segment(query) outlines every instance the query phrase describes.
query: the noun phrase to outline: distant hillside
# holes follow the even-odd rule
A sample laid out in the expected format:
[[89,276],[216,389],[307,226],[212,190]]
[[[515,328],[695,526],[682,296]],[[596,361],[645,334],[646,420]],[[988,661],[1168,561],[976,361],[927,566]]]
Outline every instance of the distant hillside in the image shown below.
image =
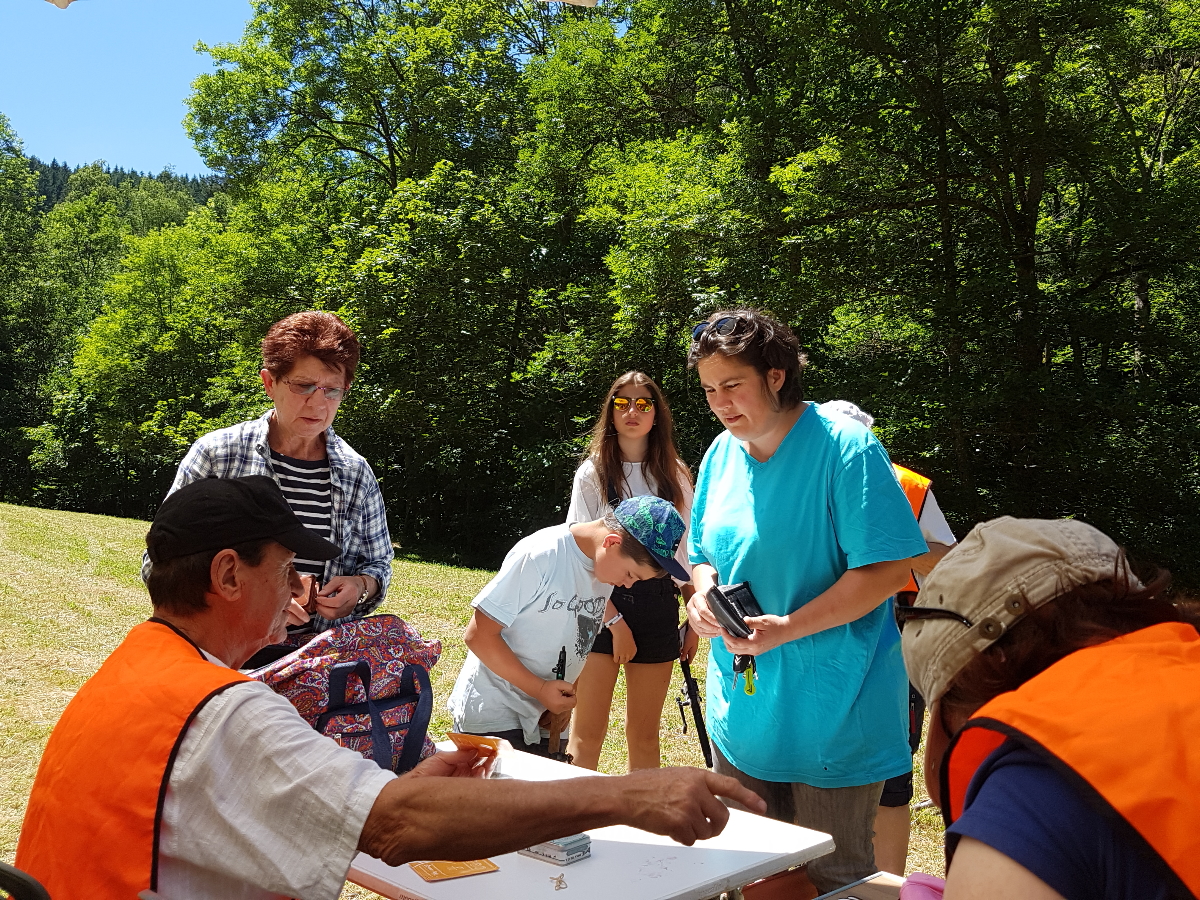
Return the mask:
[[[102,169],[115,186],[129,181],[135,185],[144,179],[150,179],[174,186],[189,194],[197,204],[203,204],[216,192],[222,189],[224,182],[223,176],[213,175],[200,176],[180,175],[166,168],[156,175],[104,165]],[[69,175],[82,168],[52,159],[48,164],[35,157],[28,157],[31,169],[38,173],[38,193],[43,197],[41,208],[43,212],[50,210],[64,199],[67,193]]]

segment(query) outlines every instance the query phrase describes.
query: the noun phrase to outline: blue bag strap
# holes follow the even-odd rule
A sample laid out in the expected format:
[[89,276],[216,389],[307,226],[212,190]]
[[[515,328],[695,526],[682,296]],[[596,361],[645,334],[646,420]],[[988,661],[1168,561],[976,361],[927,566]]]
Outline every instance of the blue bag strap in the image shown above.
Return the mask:
[[406,729],[403,749],[395,770],[398,775],[415,768],[420,759],[432,713],[433,695],[428,673],[424,666],[407,664],[402,673],[400,691],[410,695],[416,693],[416,703]]
[[370,696],[371,672],[369,664],[365,659],[334,664],[329,679],[329,707],[331,711],[348,705],[346,695],[349,675],[354,674],[359,678],[363,686],[370,723],[372,747],[372,758],[381,768],[390,769],[392,755],[391,744],[385,724],[378,708]]

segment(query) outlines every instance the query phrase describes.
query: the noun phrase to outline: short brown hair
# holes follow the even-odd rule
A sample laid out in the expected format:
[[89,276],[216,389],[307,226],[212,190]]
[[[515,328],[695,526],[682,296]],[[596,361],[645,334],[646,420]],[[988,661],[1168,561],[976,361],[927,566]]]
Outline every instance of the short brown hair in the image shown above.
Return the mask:
[[611,508],[604,516],[604,524],[609,531],[618,535],[621,539],[621,554],[632,561],[637,565],[649,567],[655,571],[656,577],[666,574],[665,570],[644,545],[630,534],[618,521],[614,512]]
[[803,401],[802,374],[808,359],[799,349],[799,342],[790,328],[766,312],[750,308],[716,311],[705,320],[710,326],[724,318],[732,318],[739,321],[728,335],[719,334],[715,328],[706,328],[697,340],[693,341],[688,355],[688,368],[695,368],[703,359],[716,354],[735,359],[753,367],[763,378],[770,369],[783,370],[785,378],[776,398],[783,409],[793,409]]
[[361,351],[357,337],[341,318],[329,312],[311,310],[292,314],[273,324],[265,335],[261,345],[264,366],[276,379],[288,375],[301,357],[310,356],[320,360],[325,366],[342,370],[347,386],[353,379]]
[[[154,563],[148,575],[146,583],[155,610],[182,617],[187,617],[202,612],[209,607],[204,597],[211,584],[211,563],[221,549],[213,549]],[[256,567],[262,563],[266,548],[273,540],[269,538],[248,542],[232,547],[242,561],[251,567]]]

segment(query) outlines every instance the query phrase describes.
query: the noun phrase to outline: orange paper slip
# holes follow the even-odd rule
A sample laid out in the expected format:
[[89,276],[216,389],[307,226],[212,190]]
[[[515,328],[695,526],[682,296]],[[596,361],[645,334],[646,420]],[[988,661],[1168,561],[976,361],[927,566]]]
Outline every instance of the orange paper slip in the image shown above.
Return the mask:
[[427,882],[432,882],[457,878],[497,871],[500,869],[492,860],[484,859],[472,861],[430,861],[414,863],[408,863],[414,872]]
[[449,732],[446,737],[453,742],[458,749],[476,749],[482,758],[488,758],[497,754],[500,747],[500,742],[498,738]]

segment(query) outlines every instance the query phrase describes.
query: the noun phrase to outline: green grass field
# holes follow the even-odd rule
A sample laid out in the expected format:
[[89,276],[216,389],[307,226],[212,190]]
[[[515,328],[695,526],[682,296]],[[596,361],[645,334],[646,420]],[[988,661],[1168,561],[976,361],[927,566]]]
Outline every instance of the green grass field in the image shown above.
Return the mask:
[[[132,626],[150,616],[150,602],[138,575],[146,526],[145,522],[0,504],[0,665],[5,674],[0,689],[0,857],[11,863],[27,798],[41,750],[65,704]],[[389,598],[380,610],[400,615],[426,635],[443,641],[443,657],[431,675],[437,699],[431,733],[440,739],[451,724],[443,705],[466,655],[461,636],[469,616],[469,601],[493,574],[487,571],[450,567],[409,559],[397,559]],[[932,809],[915,812],[909,869],[942,873],[941,820]],[[680,675],[678,671],[662,719],[664,765],[704,765],[693,734],[682,735],[674,700]],[[606,773],[623,773],[627,764],[622,737],[623,684],[618,684],[619,695],[600,767]],[[371,892],[348,886],[344,898],[375,898]],[[700,661],[694,668],[702,682],[704,643]]]

